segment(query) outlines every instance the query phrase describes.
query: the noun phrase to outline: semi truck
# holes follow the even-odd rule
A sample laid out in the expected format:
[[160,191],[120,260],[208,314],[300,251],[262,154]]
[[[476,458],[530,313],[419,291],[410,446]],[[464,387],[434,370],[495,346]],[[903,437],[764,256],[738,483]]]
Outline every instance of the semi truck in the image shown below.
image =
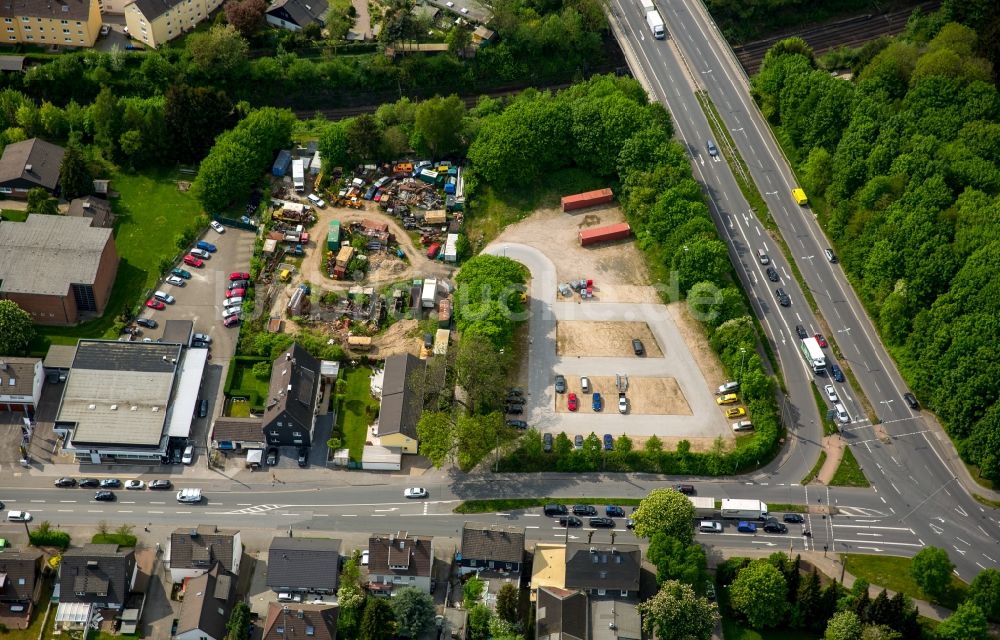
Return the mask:
[[664,21],[658,12],[655,9],[646,13],[646,22],[650,29],[652,34],[655,39],[665,39],[665,32]]
[[819,373],[825,371],[826,367],[826,362],[825,355],[814,336],[800,340],[800,350],[807,364],[814,372]]
[[715,514],[715,499],[711,497],[691,496],[687,496],[694,508],[695,512],[695,517],[699,518],[708,517],[713,517]]
[[721,512],[723,518],[746,520],[764,520],[768,515],[768,508],[767,504],[761,501],[752,499],[722,499]]

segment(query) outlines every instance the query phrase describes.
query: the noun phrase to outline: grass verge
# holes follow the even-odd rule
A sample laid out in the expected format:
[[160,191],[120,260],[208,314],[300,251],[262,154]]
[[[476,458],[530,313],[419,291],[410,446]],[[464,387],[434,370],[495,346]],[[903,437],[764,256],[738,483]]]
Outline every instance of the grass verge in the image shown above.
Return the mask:
[[830,486],[857,487],[867,487],[871,485],[865,476],[853,453],[849,447],[845,447],[841,461],[835,473],[830,482]]
[[27,218],[29,214],[26,211],[14,209],[0,209],[0,219],[9,221],[20,222],[24,222]]
[[819,391],[817,384],[813,381],[811,387],[813,395],[822,424],[824,436],[835,435],[838,431],[836,424],[830,419],[827,416],[829,409],[823,397]]
[[36,327],[38,333],[28,348],[32,353],[44,355],[51,344],[75,344],[79,338],[117,338],[112,333],[112,326],[123,310],[138,303],[138,296],[157,283],[161,275],[160,263],[180,253],[175,240],[188,228],[194,225],[202,209],[191,193],[179,191],[176,183],[181,177],[173,171],[152,171],[144,174],[117,173],[112,176],[114,187],[122,196],[111,202],[118,218],[115,227],[115,243],[120,261],[114,285],[103,317],[72,327]]
[[825,451],[820,451],[819,457],[816,463],[810,472],[802,478],[801,484],[806,485],[815,479],[826,460],[827,455]]
[[379,404],[371,395],[370,387],[371,371],[368,367],[346,368],[344,375],[345,387],[337,417],[337,431],[343,435],[343,446],[349,449],[351,461],[360,462],[367,437],[367,431],[379,408]]
[[641,498],[596,498],[592,497],[570,498],[559,498],[541,497],[539,498],[521,498],[470,500],[464,501],[455,507],[453,512],[463,514],[505,512],[512,510],[523,509],[543,506],[547,504],[563,504],[567,505],[582,504],[630,506],[637,506],[640,502]]
[[[929,601],[934,600],[919,588],[911,574],[912,558],[883,555],[851,554],[840,554],[846,571],[857,577],[863,577],[871,584],[897,592],[901,592],[911,598]],[[945,596],[937,603],[953,610],[967,598],[969,586],[956,576],[951,575],[951,581]]]
[[984,488],[993,490],[997,489],[996,483],[986,478],[982,478],[979,466],[968,463],[963,460],[962,462],[975,482]]
[[132,534],[125,534],[110,532],[112,533],[98,533],[93,536],[91,542],[94,544],[116,544],[125,547],[135,547],[137,543],[137,537]]
[[974,493],[971,495],[979,502],[985,506],[996,508],[1000,508],[1000,501],[992,500],[978,494]]
[[805,505],[785,503],[773,503],[767,502],[769,512],[781,512],[804,513],[808,513],[808,507]]

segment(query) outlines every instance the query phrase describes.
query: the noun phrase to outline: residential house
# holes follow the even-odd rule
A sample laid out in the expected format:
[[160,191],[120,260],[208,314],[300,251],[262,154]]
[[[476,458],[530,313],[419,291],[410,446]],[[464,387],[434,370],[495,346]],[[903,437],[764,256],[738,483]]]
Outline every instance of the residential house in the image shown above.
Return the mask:
[[269,550],[266,585],[273,591],[281,593],[298,593],[335,594],[338,588],[338,580],[340,568],[340,539],[277,537],[272,540]]
[[425,362],[409,353],[391,355],[386,359],[382,384],[382,394],[376,434],[380,445],[386,447],[399,447],[403,453],[416,454],[418,444],[416,426],[422,410],[421,394],[411,389],[415,384],[419,384],[426,369]]
[[102,22],[98,0],[5,0],[0,7],[0,13],[6,32],[5,44],[35,44],[41,46],[81,47],[92,47],[99,35]]
[[459,560],[459,573],[484,572],[519,579],[525,551],[525,529],[522,527],[466,522],[463,526]]
[[[125,3],[123,9],[129,35],[147,47],[155,48],[193,29],[216,9],[222,5],[222,0],[133,0]],[[109,0],[114,5],[121,0]]]
[[374,594],[391,596],[395,590],[405,587],[414,587],[427,593],[431,592],[433,561],[433,538],[429,536],[415,536],[404,531],[393,534],[375,534],[370,537],[369,544],[368,588]]
[[117,274],[119,262],[112,228],[93,228],[88,219],[50,215],[29,215],[24,222],[5,221],[0,226],[0,270],[0,299],[10,299],[31,315],[34,323],[45,325],[72,326],[86,319],[103,315]]
[[596,596],[613,595],[621,598],[638,599],[641,567],[641,550],[637,545],[627,544],[602,544],[575,542],[569,542],[566,546],[566,567],[565,588],[585,591]]
[[264,625],[263,640],[336,640],[339,609],[338,605],[324,604],[282,603],[270,602]]
[[292,31],[299,31],[312,24],[316,24],[320,27],[325,26],[326,16],[328,9],[327,0],[274,0],[267,9],[265,16],[266,22],[274,26]]
[[318,412],[322,388],[320,374],[320,361],[311,355],[298,344],[294,344],[273,362],[269,390],[263,420],[263,430],[268,444],[279,446],[311,446],[316,416]]
[[179,583],[186,579],[196,577],[208,572],[218,561],[226,571],[238,576],[242,551],[241,536],[239,530],[223,530],[214,525],[199,525],[195,528],[178,528],[171,534],[166,552],[165,563],[169,567],[172,582]]
[[107,618],[122,610],[135,584],[138,572],[134,550],[114,544],[96,544],[90,543],[78,548],[70,548],[63,554],[59,570],[59,580],[60,596],[55,621],[57,629],[82,629],[91,618],[94,610],[108,610]]
[[21,358],[0,356],[0,412],[6,411],[23,414],[27,417],[33,417],[39,401],[45,378],[44,366],[40,358]]
[[535,543],[532,559],[532,571],[530,583],[530,599],[535,600],[538,590],[543,587],[552,587],[565,590],[566,570],[566,546],[561,543]]
[[215,562],[209,571],[187,581],[184,590],[183,602],[176,631],[172,636],[172,640],[223,640],[226,634],[226,626],[236,600],[236,590],[237,576],[225,569],[220,562]]
[[641,619],[635,601],[624,601],[593,596],[578,590],[569,590],[552,587],[543,587],[538,590],[536,602],[536,623],[535,640],[642,640]]
[[212,447],[224,451],[237,451],[249,449],[263,449],[267,446],[263,433],[263,424],[261,418],[249,417],[218,417],[214,423],[212,433]]
[[43,555],[39,550],[27,549],[21,551],[3,551],[0,555],[0,618],[9,629],[24,629],[29,626],[34,610],[34,606],[40,595],[42,584],[41,578]]
[[92,196],[86,196],[84,197],[76,198],[71,201],[66,215],[74,217],[83,217],[89,219],[92,227],[112,229],[116,218],[112,211],[111,203],[106,200]]
[[[42,188],[52,194],[58,194],[61,165],[65,152],[63,148],[39,138],[33,138],[6,145],[0,158],[0,197],[25,199],[32,188]],[[1,6],[5,7],[10,3],[5,3]]]

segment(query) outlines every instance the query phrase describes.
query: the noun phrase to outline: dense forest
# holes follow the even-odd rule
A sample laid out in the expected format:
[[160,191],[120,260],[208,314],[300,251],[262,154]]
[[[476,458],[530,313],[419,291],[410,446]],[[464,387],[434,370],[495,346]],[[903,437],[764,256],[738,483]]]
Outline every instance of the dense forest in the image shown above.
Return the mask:
[[799,160],[797,169],[802,182],[816,202],[822,224],[839,249],[843,265],[905,376],[924,404],[938,414],[966,460],[978,466],[984,477],[1000,480],[1000,406],[997,402],[1000,367],[996,345],[1000,337],[1000,144],[1000,102],[993,65],[979,54],[997,43],[985,43],[973,28],[947,21],[951,14],[945,11],[913,24],[905,37],[884,44],[848,81],[816,69],[811,53],[802,41],[786,40],[770,51],[752,85],[763,111]]

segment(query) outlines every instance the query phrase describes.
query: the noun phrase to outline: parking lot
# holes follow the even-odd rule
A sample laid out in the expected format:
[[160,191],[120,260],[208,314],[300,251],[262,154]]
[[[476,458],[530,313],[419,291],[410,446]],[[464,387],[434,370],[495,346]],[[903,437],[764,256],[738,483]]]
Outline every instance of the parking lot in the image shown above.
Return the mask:
[[663,357],[663,353],[653,334],[645,322],[559,321],[556,326],[557,337],[556,342],[557,354],[561,356],[616,357],[638,357],[634,350],[632,340],[639,339],[642,343],[646,357]]
[[[628,401],[628,415],[693,415],[680,387],[674,378],[664,377],[629,377],[628,390],[626,394]],[[567,394],[557,394],[555,408],[557,412],[569,412],[567,401],[569,393],[575,393],[579,399],[578,413],[598,413],[593,410],[593,393],[600,393],[603,407],[601,413],[617,414],[619,410],[618,405],[618,393],[615,376],[588,376],[590,391],[586,393],[581,390],[579,377],[572,376],[567,379]]]

